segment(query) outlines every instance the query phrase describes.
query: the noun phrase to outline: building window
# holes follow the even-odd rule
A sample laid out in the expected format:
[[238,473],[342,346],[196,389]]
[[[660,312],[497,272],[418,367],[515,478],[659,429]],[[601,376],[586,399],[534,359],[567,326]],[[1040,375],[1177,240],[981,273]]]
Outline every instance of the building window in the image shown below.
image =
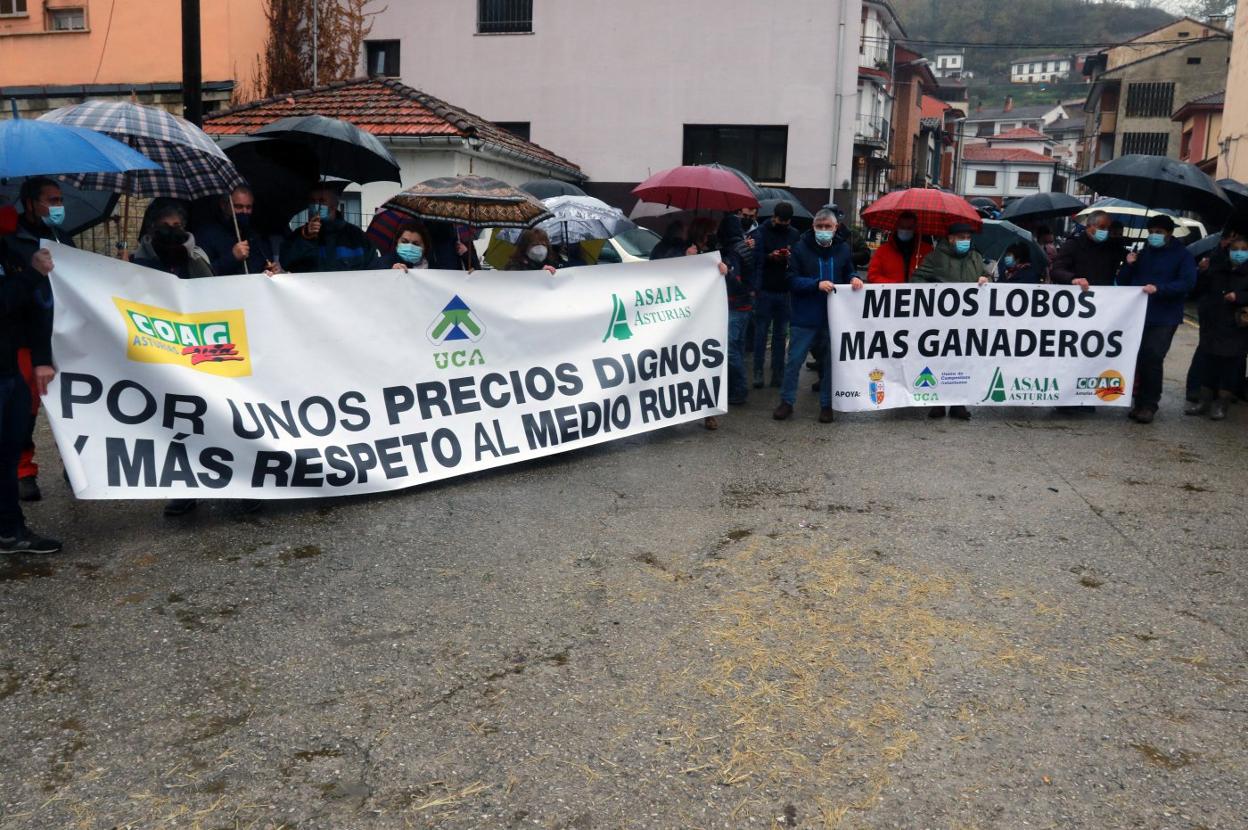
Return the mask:
[[1140,154],[1164,156],[1168,154],[1168,147],[1169,133],[1154,133],[1128,132],[1123,134],[1122,153],[1127,154],[1135,153]]
[[366,59],[366,72],[370,76],[398,77],[400,73],[400,40],[376,40],[374,41],[365,41]]
[[508,34],[532,32],[532,0],[478,0],[478,34]]
[[975,173],[975,187],[987,187],[991,188],[996,186],[996,171],[977,170]]
[[531,141],[531,122],[515,122],[500,121],[494,122],[497,127],[525,141]]
[[999,131],[1003,133],[1016,129],[1017,125],[1014,123],[1001,123],[999,129]]
[[684,125],[683,164],[691,165],[717,162],[741,170],[757,182],[784,182],[786,175],[788,126],[688,125]]
[[1187,130],[1182,133],[1181,139],[1180,160],[1185,160],[1189,159],[1191,151],[1191,145],[1193,137],[1193,130]]
[[0,16],[25,16],[27,13],[27,0],[0,0]]
[[1201,57],[1188,57],[1186,60],[1187,65],[1199,65],[1202,61]]
[[48,31],[82,31],[86,30],[85,19],[85,8],[78,7],[76,8],[60,8],[48,10]]
[[1040,185],[1039,180],[1039,171],[1022,171],[1017,174],[1017,187],[1020,189],[1038,189]]
[[976,128],[976,137],[990,137],[996,134],[993,123],[992,122],[978,124]]
[[1132,83],[1128,85],[1125,116],[1130,117],[1169,117],[1173,110],[1174,82],[1149,82],[1147,83]]
[[1190,31],[1177,31],[1177,38],[1186,38],[1190,36]]

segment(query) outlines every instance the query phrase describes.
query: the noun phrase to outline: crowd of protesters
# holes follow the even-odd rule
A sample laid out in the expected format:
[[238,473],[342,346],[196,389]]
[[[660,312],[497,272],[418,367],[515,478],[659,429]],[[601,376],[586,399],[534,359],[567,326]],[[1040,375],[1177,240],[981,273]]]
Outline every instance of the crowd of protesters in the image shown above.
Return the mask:
[[[718,252],[728,300],[728,402],[734,406],[745,403],[751,387],[780,390],[773,417],[782,421],[794,415],[803,364],[818,372],[819,422],[833,422],[830,340],[827,322],[827,295],[842,286],[855,291],[868,284],[937,282],[1077,285],[1082,290],[1111,285],[1139,286],[1149,297],[1130,418],[1139,423],[1152,423],[1161,398],[1163,363],[1190,297],[1199,302],[1200,340],[1188,374],[1186,413],[1224,419],[1231,399],[1242,392],[1248,348],[1248,236],[1228,226],[1216,251],[1198,264],[1174,234],[1175,222],[1163,213],[1147,219],[1148,238],[1140,251],[1131,251],[1109,214],[1093,211],[1080,231],[1059,245],[1049,228],[1035,228],[1036,248],[1022,241],[1008,247],[996,263],[989,262],[973,247],[973,226],[955,222],[937,239],[917,233],[917,216],[905,214],[867,262],[863,250],[855,250],[839,208],[830,204],[817,212],[805,233],[794,227],[794,205],[781,201],[760,225],[756,209],[671,223],[650,256],[654,259]],[[281,236],[262,233],[251,222],[256,199],[248,187],[238,187],[208,215],[193,220],[189,205],[169,198],[152,200],[144,215],[137,247],[120,255],[136,264],[188,279],[235,275],[390,269],[410,271],[432,268],[471,271],[481,266],[474,249],[449,226],[408,221],[397,228],[392,249],[380,252],[359,227],[342,217],[336,187],[319,183],[308,194],[307,220]],[[40,499],[33,436],[39,401],[55,374],[51,352],[52,298],[48,277],[54,264],[41,239],[73,245],[61,228],[66,210],[56,181],[37,177],[25,181],[19,196],[20,211],[0,211],[0,553],[53,553],[62,545],[27,528],[18,502]],[[555,246],[540,228],[523,231],[503,270],[547,270],[584,263],[579,246]],[[967,407],[931,407],[930,417],[971,418]],[[195,508],[194,499],[167,502],[165,513],[178,516]],[[705,427],[716,430],[719,421],[711,416]]]

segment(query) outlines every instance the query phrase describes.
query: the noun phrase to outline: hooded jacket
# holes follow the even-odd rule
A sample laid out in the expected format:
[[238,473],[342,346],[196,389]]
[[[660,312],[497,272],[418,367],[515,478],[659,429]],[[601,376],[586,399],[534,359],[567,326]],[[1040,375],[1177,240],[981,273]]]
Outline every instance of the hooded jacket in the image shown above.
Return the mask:
[[1112,286],[1125,257],[1125,251],[1121,243],[1113,239],[1098,243],[1083,232],[1063,243],[1050,264],[1050,276],[1053,283],[1070,285],[1074,279],[1087,279],[1091,286]]
[[805,328],[826,328],[828,324],[828,297],[817,287],[820,282],[829,281],[839,285],[850,283],[854,275],[851,250],[846,242],[837,239],[828,247],[818,245],[813,230],[805,232],[793,248],[789,263],[788,283],[792,298],[792,325]]
[[1172,237],[1162,248],[1146,247],[1138,253],[1137,262],[1124,264],[1118,274],[1118,283],[1122,285],[1143,286],[1151,284],[1157,287],[1156,292],[1149,296],[1145,325],[1178,326],[1183,322],[1185,300],[1195,287],[1197,275],[1195,259],[1183,244]]
[[878,247],[872,256],[868,268],[867,282],[874,284],[892,284],[909,282],[913,278],[913,274],[933,249],[932,244],[916,234],[910,244],[908,253],[902,249],[894,234],[884,243]]
[[925,258],[913,275],[912,281],[970,283],[977,282],[980,276],[984,276],[985,266],[982,255],[972,248],[967,254],[959,256],[947,240],[941,240],[933,250]]

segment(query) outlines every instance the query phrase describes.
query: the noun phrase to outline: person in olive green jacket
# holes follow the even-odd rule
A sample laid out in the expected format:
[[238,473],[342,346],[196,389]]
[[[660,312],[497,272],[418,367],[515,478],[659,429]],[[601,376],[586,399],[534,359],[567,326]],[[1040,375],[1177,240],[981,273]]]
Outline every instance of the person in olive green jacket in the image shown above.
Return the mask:
[[[971,239],[974,228],[968,223],[958,222],[950,226],[946,238],[938,243],[934,250],[929,253],[914,273],[913,282],[948,282],[985,284],[989,281],[984,260],[981,254],[973,249]],[[966,406],[938,407],[929,408],[929,418],[942,418],[947,415],[962,420],[969,420],[971,416]]]

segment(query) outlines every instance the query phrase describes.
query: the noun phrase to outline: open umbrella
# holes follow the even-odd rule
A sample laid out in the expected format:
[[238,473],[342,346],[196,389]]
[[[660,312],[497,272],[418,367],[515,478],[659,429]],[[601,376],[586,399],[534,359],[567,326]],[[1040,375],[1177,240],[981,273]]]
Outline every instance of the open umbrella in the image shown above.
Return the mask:
[[39,120],[15,118],[0,122],[0,179],[7,178],[76,173],[119,173],[142,170],[160,170],[160,165],[128,146],[94,130]]
[[233,164],[219,147],[201,130],[184,119],[178,118],[161,109],[124,102],[90,100],[83,103],[57,109],[44,114],[39,120],[80,127],[101,133],[128,145],[157,163],[161,168],[121,172],[102,172],[75,174],[69,179],[83,189],[107,190],[142,197],[169,197],[190,201],[207,196],[227,194],[244,182]]
[[972,236],[972,245],[987,259],[996,260],[1001,258],[1008,247],[1018,242],[1027,242],[1031,255],[1031,262],[1039,269],[1047,268],[1048,260],[1042,248],[1035,242],[1032,234],[1011,222],[1004,220],[984,220],[982,228]]
[[[595,240],[609,239],[637,227],[635,223],[626,218],[621,211],[595,198],[586,196],[560,196],[544,200],[543,203],[551,213],[551,217],[539,223],[537,227],[546,232],[553,244],[560,245]],[[517,228],[500,231],[497,236],[512,244],[518,240],[520,232]]]
[[1222,232],[1217,232],[1201,239],[1187,246],[1188,251],[1192,256],[1198,260],[1213,253],[1220,245],[1222,237]]
[[684,166],[662,171],[650,177],[633,189],[632,193],[644,201],[667,206],[692,210],[704,210],[735,211],[745,207],[757,207],[759,202],[751,190],[738,175],[726,168],[709,165]]
[[1127,199],[1150,209],[1161,208],[1192,211],[1206,216],[1221,217],[1230,211],[1231,204],[1221,187],[1196,166],[1165,157],[1139,154],[1127,154],[1106,162],[1091,172],[1079,177],[1078,181],[1099,194]]
[[1248,207],[1248,186],[1233,179],[1227,178],[1217,180],[1217,184],[1228,198],[1235,209],[1240,210]]
[[747,188],[755,198],[761,200],[767,197],[763,188],[759,185],[748,175],[737,168],[715,162],[711,163],[696,165],[699,166],[726,171],[737,177]]
[[941,236],[946,235],[951,224],[959,222],[969,223],[978,230],[984,221],[974,207],[962,197],[931,188],[912,188],[890,193],[878,199],[861,213],[862,221],[871,228],[894,230],[901,213],[914,213],[917,218],[917,233]]
[[[61,189],[65,211],[65,218],[60,229],[70,236],[78,235],[110,218],[119,198],[118,194],[112,191],[84,190],[78,188],[70,182],[61,179],[57,181]],[[16,204],[23,179],[0,181],[0,203]],[[23,208],[17,205],[19,211]]]
[[1086,208],[1085,203],[1076,197],[1063,193],[1038,193],[1012,202],[1003,211],[1002,218],[1014,222],[1032,222],[1048,219],[1070,216]]
[[758,214],[760,221],[771,218],[774,214],[776,206],[783,202],[789,203],[793,210],[793,221],[809,227],[813,222],[813,215],[799,202],[791,198],[769,198],[761,201]]
[[577,185],[554,179],[538,179],[522,183],[519,188],[540,200],[544,200],[560,196],[586,196],[587,194]]
[[319,163],[314,151],[305,145],[284,140],[243,136],[224,138],[220,145],[252,189],[256,197],[252,223],[263,231],[286,233],[290,218],[308,206],[308,191],[319,179]]
[[401,182],[399,164],[377,137],[348,122],[319,115],[283,117],[254,132],[255,137],[283,140],[307,146],[315,153],[319,163],[319,171],[322,176],[331,176],[359,184],[382,181]]
[[1112,197],[1099,200],[1075,215],[1076,222],[1086,225],[1088,216],[1095,211],[1103,211],[1124,225],[1124,236],[1131,239],[1139,240],[1145,238],[1148,217],[1158,214],[1170,215],[1176,225],[1174,236],[1179,239],[1195,234],[1203,237],[1205,233],[1205,226],[1196,220],[1179,216],[1175,211],[1157,208],[1151,209],[1127,200]]
[[527,193],[493,178],[470,175],[430,179],[404,190],[387,201],[380,209],[397,211],[413,218],[448,222],[477,228],[490,227],[528,228],[551,216],[545,205]]

